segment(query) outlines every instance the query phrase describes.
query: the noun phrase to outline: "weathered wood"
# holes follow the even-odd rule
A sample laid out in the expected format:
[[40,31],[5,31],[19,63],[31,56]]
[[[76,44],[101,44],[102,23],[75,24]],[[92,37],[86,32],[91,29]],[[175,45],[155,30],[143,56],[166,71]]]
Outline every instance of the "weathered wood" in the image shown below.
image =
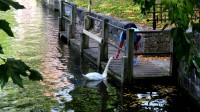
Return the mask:
[[127,59],[128,61],[127,56],[123,56],[122,59],[122,64],[121,77],[121,83],[123,84],[125,80],[126,82],[127,77],[128,78],[126,74],[127,74],[127,68],[126,70],[127,61]]
[[134,42],[134,37],[133,39],[134,35],[134,29],[132,29],[128,28],[126,32],[127,33],[126,37],[127,35],[126,40],[127,44],[126,45],[126,55],[128,59],[127,58],[127,62],[128,60],[127,65],[123,65],[127,67],[124,69],[128,69],[125,71],[127,71],[124,77],[127,77],[127,81],[131,83],[133,79],[133,54],[134,48],[133,50]]
[[[133,79],[143,79],[152,78],[163,77],[167,77],[171,75],[168,70],[164,69],[164,68],[157,65],[153,62],[146,60],[138,60],[138,64],[137,66],[133,66],[133,48],[134,40],[133,38],[135,33],[133,29],[128,29],[127,32],[127,42],[126,51],[125,51],[123,47],[122,50],[126,52],[121,53],[120,54],[119,59],[114,59],[111,63],[109,67],[109,71],[108,72],[110,76],[114,77],[113,81],[114,80],[117,80],[123,83],[126,82],[130,83],[133,82]],[[108,57],[113,56],[114,56],[117,51],[120,48],[116,48],[113,44],[109,44],[108,37],[108,28],[107,28],[109,24],[106,19],[100,22],[103,22],[102,27],[103,25],[102,32],[102,38],[99,37],[88,31],[92,28],[93,24],[92,26],[93,19],[88,17],[89,13],[90,12],[85,12],[84,23],[84,28],[80,28],[82,29],[78,31],[80,33],[76,33],[76,38],[68,39],[70,40],[70,44],[73,45],[72,47],[77,49],[78,51],[80,48],[80,51],[84,57],[85,57],[95,64],[99,67],[102,67],[102,69],[106,66]],[[100,39],[103,42],[97,42],[96,40]],[[94,38],[96,39],[90,39],[90,37]],[[146,53],[141,53],[141,55],[145,54]],[[79,27],[81,26],[76,26]]]
[[[82,42],[81,46],[82,45],[81,49],[85,49],[89,48],[89,37],[83,33],[82,35],[81,33],[82,40],[81,44]],[[89,13],[87,12],[85,12],[84,21],[84,28],[85,30],[89,30],[89,25],[90,27],[89,23],[89,20],[86,15]]]
[[83,33],[81,33],[81,53],[83,53],[83,49],[85,49],[89,48],[89,40],[88,36],[87,36]]
[[107,44],[109,33],[109,27],[107,23],[110,21],[108,19],[104,19],[102,27],[104,28],[102,28],[103,30],[102,35],[103,41],[104,39],[102,46],[101,45],[102,49],[102,53],[101,51],[102,54],[102,58],[101,61],[104,60],[108,60],[108,44]]
[[97,64],[99,71],[101,68],[101,62],[103,57],[103,53],[104,47],[103,49],[103,44],[100,44],[99,42],[99,50],[97,60]]
[[76,24],[76,11],[77,5],[73,5],[72,8],[72,21],[71,19],[72,24],[71,22],[72,26],[70,27],[72,35],[71,38],[75,38],[75,34]]
[[83,28],[83,33],[88,36],[88,37],[93,39],[97,41],[99,43],[103,43],[103,39],[100,37],[99,37],[96,35],[84,29]]
[[59,34],[62,30],[61,26],[62,24],[62,18],[60,17],[58,17],[59,27]]
[[92,1],[90,0],[88,0],[88,12],[91,13],[91,9]]
[[63,2],[66,0],[60,0],[60,11],[61,9],[60,13],[61,21],[60,31],[65,31],[65,19],[63,18],[65,11],[63,10],[65,10]]

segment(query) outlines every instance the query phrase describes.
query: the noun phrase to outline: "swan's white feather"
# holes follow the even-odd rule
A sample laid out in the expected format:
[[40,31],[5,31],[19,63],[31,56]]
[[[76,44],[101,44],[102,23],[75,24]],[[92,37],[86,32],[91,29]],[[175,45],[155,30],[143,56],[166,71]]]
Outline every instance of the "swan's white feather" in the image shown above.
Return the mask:
[[102,74],[101,74],[97,72],[91,72],[93,73],[89,73],[83,76],[85,77],[85,78],[89,80],[99,80],[103,79],[103,78]]
[[106,78],[107,76],[108,67],[111,62],[111,60],[115,57],[110,57],[103,73],[104,74],[101,74],[97,72],[92,72],[85,75],[82,75],[88,80],[101,80]]

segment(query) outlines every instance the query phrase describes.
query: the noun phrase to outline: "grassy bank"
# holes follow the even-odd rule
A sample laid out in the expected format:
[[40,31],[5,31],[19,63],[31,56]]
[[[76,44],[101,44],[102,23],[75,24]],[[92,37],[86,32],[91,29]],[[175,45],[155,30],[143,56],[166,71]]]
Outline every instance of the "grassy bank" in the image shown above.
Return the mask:
[[[103,13],[110,16],[115,17],[119,19],[127,20],[132,21],[135,23],[145,24],[149,24],[151,23],[147,23],[146,19],[147,21],[148,16],[143,16],[145,15],[141,14],[140,6],[134,4],[132,0],[92,0],[91,10],[95,11],[99,13]],[[88,0],[68,0],[71,2],[75,3],[78,7],[82,7],[87,8],[88,6]]]

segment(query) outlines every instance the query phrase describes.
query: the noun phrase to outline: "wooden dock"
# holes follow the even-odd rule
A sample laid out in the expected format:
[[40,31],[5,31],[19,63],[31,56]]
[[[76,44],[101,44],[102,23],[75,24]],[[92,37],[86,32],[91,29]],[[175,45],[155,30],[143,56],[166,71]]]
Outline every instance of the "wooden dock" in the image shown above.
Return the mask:
[[[159,65],[152,62],[153,61],[157,62],[155,61],[157,60],[142,60],[138,59],[138,62],[136,66],[133,66],[133,74],[134,79],[141,79],[156,78],[165,77],[169,77],[171,76],[169,68],[170,66],[169,61],[171,60],[159,60],[158,64],[159,63],[162,63],[163,65],[164,66],[159,66]],[[96,64],[98,56],[99,50],[98,43],[94,40],[90,39],[89,44],[90,42],[90,48],[88,49],[83,49],[83,56],[95,64]],[[114,59],[111,63],[109,67],[109,75],[110,75],[116,79],[119,80],[121,80],[121,76],[120,76],[122,69],[122,59],[121,57],[125,54],[122,52],[119,57],[118,59]],[[77,32],[76,35],[76,37],[72,39],[69,39],[70,44],[70,48],[71,47],[79,52],[81,51],[81,38],[80,36],[81,32]],[[108,53],[108,57],[115,56],[117,49],[109,45],[108,49],[109,55]],[[106,61],[102,61],[101,64],[103,69],[107,63]],[[61,32],[61,35],[64,35],[65,38],[67,38],[67,34]],[[79,28],[81,28],[80,25]]]
[[[68,45],[76,50],[81,53],[83,57],[85,57],[92,62],[98,66],[99,68],[104,69],[104,68],[107,63],[109,57],[114,56],[119,48],[116,48],[117,44],[115,47],[111,44],[109,44],[108,39],[109,41],[108,32],[108,26],[110,25],[117,28],[121,30],[125,30],[125,29],[120,28],[111,24],[106,20],[100,20],[90,16],[86,11],[85,16],[84,26],[81,26],[73,22],[76,20],[69,20],[75,18],[76,19],[74,11],[74,6],[72,6],[72,9],[71,18],[67,18],[63,14],[61,9],[61,13],[59,21],[60,25],[60,29],[59,36],[63,38],[63,37],[66,38]],[[127,80],[138,79],[145,79],[154,78],[171,77],[172,75],[172,66],[170,58],[168,59],[170,60],[150,60],[152,59],[147,60],[138,58],[138,64],[134,66],[132,66],[133,62],[127,60],[132,60],[133,56],[133,50],[131,49],[133,41],[132,37],[134,36],[134,30],[126,30],[127,36],[127,42],[128,46],[126,52],[127,53],[121,52],[119,58],[112,61],[109,67],[109,75],[121,82],[123,83]],[[90,31],[91,27],[91,19],[95,19],[98,21],[102,22],[103,31],[102,32],[102,36],[98,36],[94,33]],[[68,30],[66,30],[66,25],[62,25],[67,23],[63,22],[64,18],[65,19],[66,19],[72,23],[68,24]],[[148,31],[143,31],[140,33],[148,33]],[[154,33],[158,33],[155,30]],[[106,48],[107,50],[104,49]]]

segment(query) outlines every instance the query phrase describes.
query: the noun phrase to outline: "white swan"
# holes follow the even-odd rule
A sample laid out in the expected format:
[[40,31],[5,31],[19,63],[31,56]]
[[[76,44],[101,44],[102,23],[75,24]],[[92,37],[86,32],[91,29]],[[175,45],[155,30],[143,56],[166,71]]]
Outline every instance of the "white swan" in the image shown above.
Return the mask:
[[104,70],[103,74],[101,74],[97,72],[95,72],[89,73],[85,75],[83,74],[84,77],[88,80],[101,80],[106,78],[107,76],[108,69],[109,65],[111,62],[111,60],[115,57],[110,57],[106,66]]

